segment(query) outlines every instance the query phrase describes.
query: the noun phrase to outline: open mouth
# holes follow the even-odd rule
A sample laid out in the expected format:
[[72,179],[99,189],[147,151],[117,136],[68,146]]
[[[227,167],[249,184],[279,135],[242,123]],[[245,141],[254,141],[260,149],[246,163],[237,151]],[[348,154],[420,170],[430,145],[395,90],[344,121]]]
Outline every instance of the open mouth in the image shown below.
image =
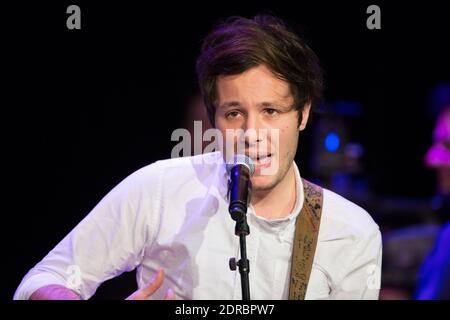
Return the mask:
[[270,162],[272,154],[267,154],[269,155],[259,156],[256,158],[256,162],[261,163],[259,164],[264,164]]
[[262,165],[270,163],[272,156],[272,154],[269,154],[265,155],[251,156],[251,158],[255,163],[255,165]]

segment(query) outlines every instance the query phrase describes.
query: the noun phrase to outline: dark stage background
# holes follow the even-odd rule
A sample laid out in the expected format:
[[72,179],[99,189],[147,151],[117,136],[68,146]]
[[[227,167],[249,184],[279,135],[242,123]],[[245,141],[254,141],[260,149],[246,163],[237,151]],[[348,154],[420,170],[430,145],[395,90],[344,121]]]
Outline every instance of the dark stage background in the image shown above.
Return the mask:
[[[430,144],[434,120],[429,101],[429,93],[437,83],[450,80],[449,14],[442,1],[410,2],[349,1],[235,2],[231,1],[187,4],[125,1],[95,5],[87,1],[55,1],[55,3],[22,3],[2,8],[2,70],[2,147],[4,197],[2,232],[3,246],[1,299],[10,299],[24,274],[42,258],[85,216],[106,193],[130,173],[159,159],[168,158],[175,143],[170,140],[172,131],[184,125],[188,106],[198,93],[194,66],[202,39],[218,19],[233,15],[251,16],[267,10],[298,25],[319,57],[326,72],[326,102],[355,101],[360,105],[353,136],[365,147],[362,175],[366,186],[363,197],[348,195],[350,199],[368,209],[383,230],[406,226],[413,220],[403,212],[425,206],[436,192],[433,173],[424,167],[423,156]],[[133,272],[101,285],[94,299],[125,298],[135,289]],[[320,179],[314,168],[312,153],[314,149],[313,125],[301,137],[298,156],[301,172],[307,179]],[[66,9],[72,3],[81,7],[82,30],[68,30]],[[368,30],[366,7],[375,3],[381,7],[381,30]],[[391,216],[401,210],[403,215]]]

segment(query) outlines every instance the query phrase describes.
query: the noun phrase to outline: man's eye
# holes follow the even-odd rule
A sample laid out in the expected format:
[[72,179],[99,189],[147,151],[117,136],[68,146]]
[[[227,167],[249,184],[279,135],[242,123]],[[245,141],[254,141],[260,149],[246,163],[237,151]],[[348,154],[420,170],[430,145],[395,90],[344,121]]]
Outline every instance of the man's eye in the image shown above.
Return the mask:
[[278,110],[271,108],[266,108],[265,111],[267,114],[273,116],[271,115],[275,115],[278,114]]
[[239,112],[237,111],[230,111],[232,112],[228,112],[226,115],[226,118],[231,118],[229,119],[236,118],[239,114]]

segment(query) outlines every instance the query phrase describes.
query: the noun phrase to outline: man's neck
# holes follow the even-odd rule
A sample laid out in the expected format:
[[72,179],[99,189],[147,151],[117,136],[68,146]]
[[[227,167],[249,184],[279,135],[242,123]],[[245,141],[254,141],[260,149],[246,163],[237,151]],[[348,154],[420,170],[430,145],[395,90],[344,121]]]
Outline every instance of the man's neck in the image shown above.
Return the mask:
[[292,164],[282,181],[273,188],[269,190],[254,190],[252,196],[252,204],[256,215],[270,220],[283,218],[289,215],[295,207],[297,195],[296,184],[296,180],[294,168],[294,164]]

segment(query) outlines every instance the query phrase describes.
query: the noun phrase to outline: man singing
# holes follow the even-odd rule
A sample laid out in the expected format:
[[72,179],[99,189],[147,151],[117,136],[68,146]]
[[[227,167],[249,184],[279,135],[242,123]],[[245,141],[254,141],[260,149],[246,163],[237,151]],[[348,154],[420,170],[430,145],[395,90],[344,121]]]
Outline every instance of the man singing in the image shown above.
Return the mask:
[[311,49],[279,19],[269,15],[259,15],[251,19],[235,17],[218,26],[205,38],[197,64],[197,71],[200,88],[210,121],[225,140],[228,132],[246,131],[244,138],[223,141],[224,150],[193,156],[158,161],[133,173],[112,190],[47,256],[28,272],[15,293],[14,299],[89,299],[101,283],[126,271],[137,269],[138,290],[130,295],[128,299],[242,299],[240,273],[229,271],[229,257],[240,257],[239,240],[234,233],[235,224],[228,212],[228,175],[225,164],[229,148],[236,149],[236,143],[243,142],[242,152],[254,161],[255,171],[251,178],[252,194],[247,216],[250,233],[247,239],[247,256],[250,262],[249,280],[251,299],[378,299],[381,262],[381,235],[378,227],[366,211],[331,191],[316,186],[303,179],[294,160],[297,150],[300,132],[305,129],[311,111],[321,99],[323,83],[322,74],[317,57]]

